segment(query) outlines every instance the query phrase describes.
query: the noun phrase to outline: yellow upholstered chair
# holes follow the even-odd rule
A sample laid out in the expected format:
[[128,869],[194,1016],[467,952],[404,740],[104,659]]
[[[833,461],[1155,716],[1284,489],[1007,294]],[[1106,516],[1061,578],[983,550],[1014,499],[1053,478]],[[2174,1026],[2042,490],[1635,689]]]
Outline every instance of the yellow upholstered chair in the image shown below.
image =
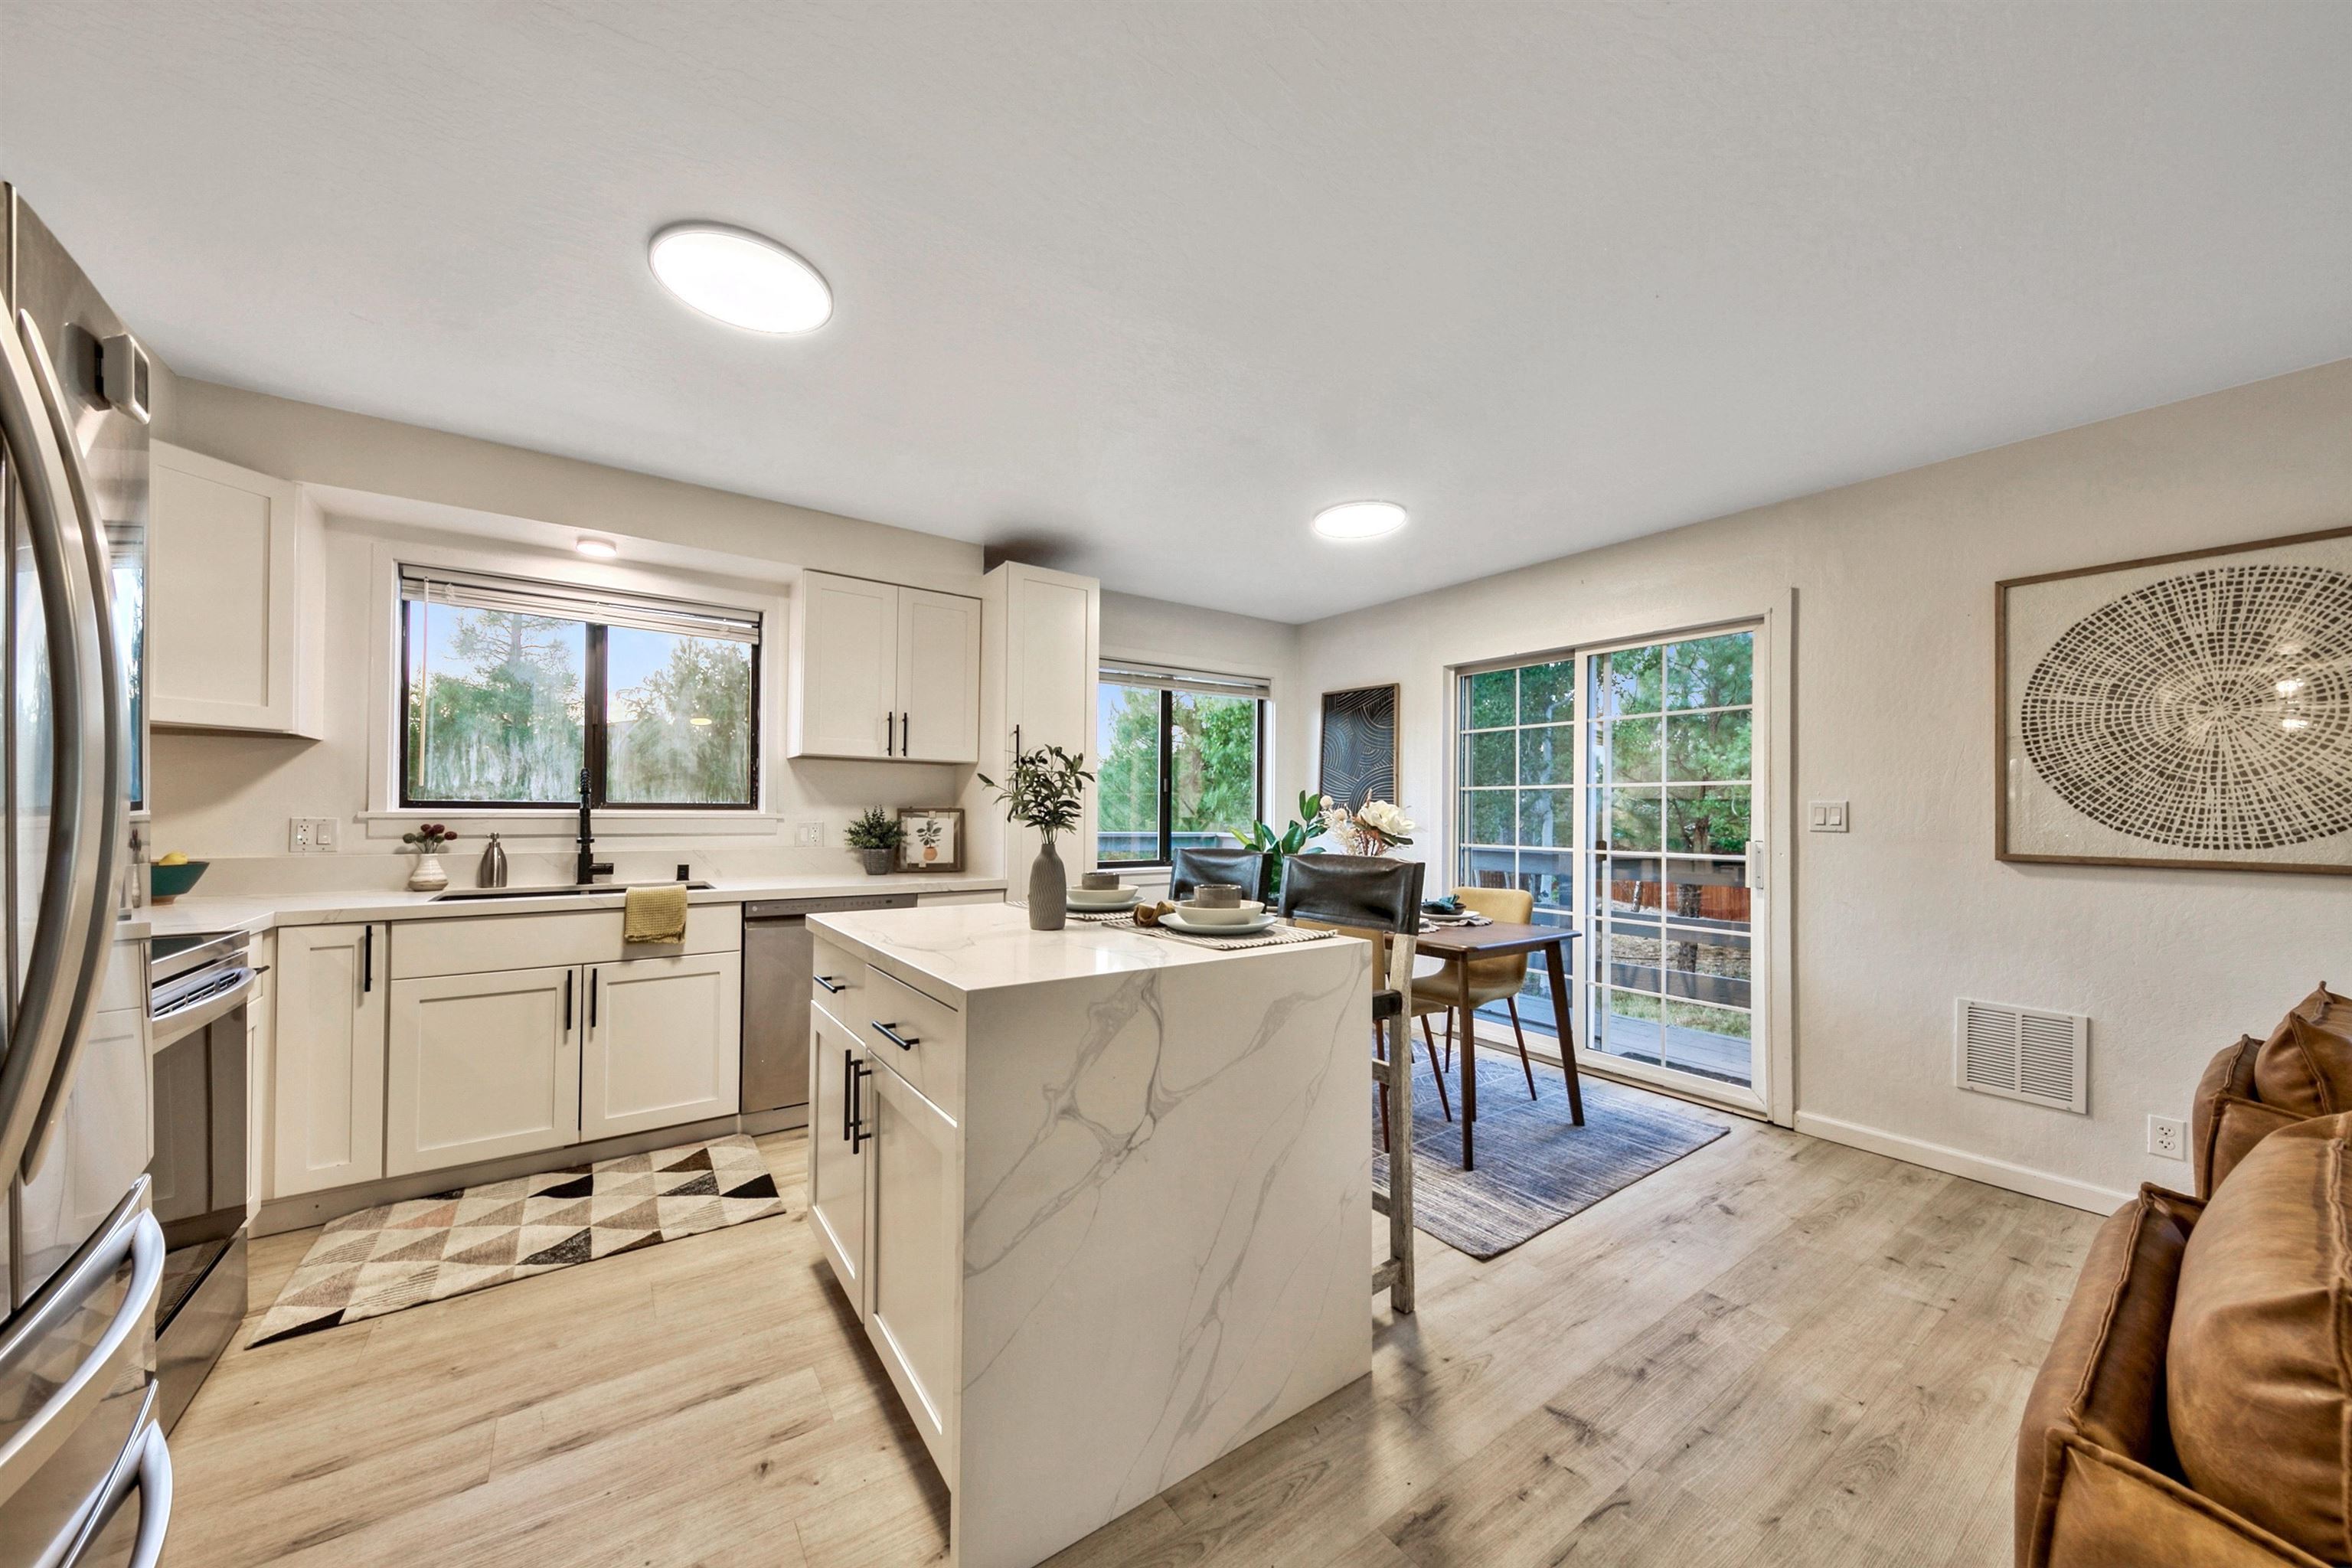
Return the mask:
[[[1472,1039],[1465,1047],[1465,1071],[1474,1069],[1475,1010],[1492,1001],[1506,1001],[1531,1099],[1538,1098],[1515,998],[1527,980],[1528,957],[1522,955],[1476,960],[1468,965]],[[1414,977],[1411,1000],[1434,1058],[1434,1042],[1429,1019],[1434,1014],[1447,1013],[1447,1067],[1453,1062],[1452,1012],[1463,1005],[1457,984],[1462,967],[1450,962],[1433,973]],[[1454,895],[1467,909],[1500,924],[1523,924],[1530,922],[1535,903],[1533,892],[1520,889],[1458,887]]]

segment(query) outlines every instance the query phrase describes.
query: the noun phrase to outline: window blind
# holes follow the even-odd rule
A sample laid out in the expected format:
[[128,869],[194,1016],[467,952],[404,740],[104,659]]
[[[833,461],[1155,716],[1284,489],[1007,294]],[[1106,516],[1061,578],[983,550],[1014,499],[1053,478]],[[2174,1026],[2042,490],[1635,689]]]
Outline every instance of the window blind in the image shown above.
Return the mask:
[[1270,683],[1265,678],[1215,674],[1121,660],[1106,660],[1099,668],[1102,681],[1139,688],[1175,690],[1221,697],[1267,700],[1271,694]]
[[759,612],[562,584],[404,565],[399,575],[403,600],[551,617],[757,645],[762,635]]

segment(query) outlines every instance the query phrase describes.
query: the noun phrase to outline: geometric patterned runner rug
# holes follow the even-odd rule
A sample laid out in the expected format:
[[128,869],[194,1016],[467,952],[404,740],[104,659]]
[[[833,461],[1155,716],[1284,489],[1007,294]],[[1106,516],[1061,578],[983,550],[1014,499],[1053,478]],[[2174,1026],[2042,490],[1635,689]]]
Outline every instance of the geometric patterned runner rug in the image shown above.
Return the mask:
[[361,1211],[328,1223],[274,1303],[250,1344],[257,1346],[784,1212],[767,1163],[751,1137],[735,1135],[572,1166]]

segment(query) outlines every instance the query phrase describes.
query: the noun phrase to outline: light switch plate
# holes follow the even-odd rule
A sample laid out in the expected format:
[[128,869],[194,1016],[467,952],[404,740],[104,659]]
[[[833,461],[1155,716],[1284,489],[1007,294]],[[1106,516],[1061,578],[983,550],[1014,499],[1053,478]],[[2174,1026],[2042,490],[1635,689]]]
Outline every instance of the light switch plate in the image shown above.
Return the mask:
[[1848,832],[1849,803],[1843,800],[1810,802],[1808,812],[1808,827],[1811,832]]
[[332,817],[294,817],[289,820],[289,853],[332,853],[336,847],[336,822]]
[[2185,1160],[2187,1156],[2187,1125],[2181,1119],[2150,1115],[2147,1120],[2147,1153],[2170,1160]]
[[801,847],[822,847],[824,840],[824,830],[822,822],[803,822],[795,826],[795,844]]

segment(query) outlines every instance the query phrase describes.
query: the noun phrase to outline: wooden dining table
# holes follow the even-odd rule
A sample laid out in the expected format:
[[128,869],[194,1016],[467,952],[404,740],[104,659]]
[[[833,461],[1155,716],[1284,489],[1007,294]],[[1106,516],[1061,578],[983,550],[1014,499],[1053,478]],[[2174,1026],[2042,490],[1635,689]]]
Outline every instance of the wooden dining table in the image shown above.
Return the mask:
[[1475,961],[1542,952],[1547,968],[1572,1121],[1581,1127],[1584,1119],[1576,1056],[1570,994],[1566,975],[1566,949],[1580,933],[1565,927],[1492,922],[1484,925],[1425,926],[1416,938],[1416,954],[1439,958],[1454,967],[1458,1010],[1464,1067],[1460,1089],[1463,1170],[1473,1170],[1476,1094],[1475,1010],[1470,1005],[1469,965]]

